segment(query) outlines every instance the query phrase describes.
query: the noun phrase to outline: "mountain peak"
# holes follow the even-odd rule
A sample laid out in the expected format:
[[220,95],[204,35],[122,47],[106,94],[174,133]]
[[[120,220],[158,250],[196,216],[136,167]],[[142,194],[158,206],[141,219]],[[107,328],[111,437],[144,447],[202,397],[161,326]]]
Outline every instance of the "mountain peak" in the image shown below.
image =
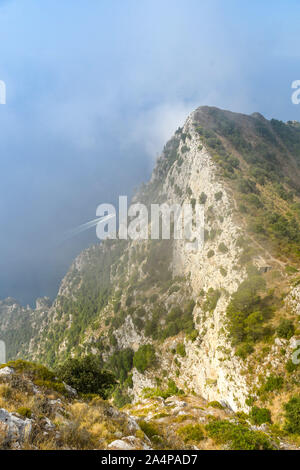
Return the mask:
[[[154,203],[180,206],[202,204],[205,213],[204,244],[200,249],[188,250],[185,239],[108,240],[83,252],[72,265],[63,281],[56,300],[48,309],[38,308],[27,316],[25,329],[24,310],[1,316],[0,327],[2,338],[7,340],[9,358],[21,357],[54,366],[70,357],[94,355],[102,366],[116,374],[118,385],[113,398],[118,406],[129,405],[147,397],[195,394],[210,402],[218,402],[227,409],[249,413],[254,408],[265,408],[265,400],[285,400],[297,392],[297,367],[291,360],[299,335],[296,320],[300,303],[299,270],[300,250],[300,128],[273,119],[269,121],[259,114],[245,115],[202,105],[194,111],[166,144],[154,170],[152,179],[136,194],[135,201],[149,206]],[[275,423],[281,423],[282,410],[279,406],[269,410]]]

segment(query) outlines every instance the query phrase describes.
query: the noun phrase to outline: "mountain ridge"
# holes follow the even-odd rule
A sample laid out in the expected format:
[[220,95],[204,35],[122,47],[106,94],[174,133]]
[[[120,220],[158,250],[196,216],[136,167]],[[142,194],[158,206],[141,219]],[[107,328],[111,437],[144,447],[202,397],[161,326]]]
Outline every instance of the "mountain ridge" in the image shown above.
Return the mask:
[[[273,120],[269,121],[257,114],[249,116],[209,107],[200,107],[195,110],[167,143],[155,167],[150,182],[140,188],[133,200],[148,203],[180,203],[197,201],[205,205],[205,243],[203,251],[187,253],[182,240],[134,241],[109,240],[84,250],[74,261],[61,284],[57,298],[51,306],[43,304],[37,310],[0,309],[0,331],[8,346],[9,358],[19,357],[42,362],[51,366],[72,355],[94,354],[117,374],[121,384],[115,396],[118,403],[136,402],[146,389],[154,390],[171,379],[178,389],[197,394],[210,401],[217,400],[234,411],[250,411],[249,396],[259,403],[274,398],[274,392],[262,392],[268,377],[281,376],[290,394],[296,391],[300,372],[287,373],[285,366],[290,359],[300,334],[297,320],[299,291],[298,287],[300,199],[300,129],[299,125]],[[277,331],[282,318],[293,324],[293,334],[290,338],[278,337]]]

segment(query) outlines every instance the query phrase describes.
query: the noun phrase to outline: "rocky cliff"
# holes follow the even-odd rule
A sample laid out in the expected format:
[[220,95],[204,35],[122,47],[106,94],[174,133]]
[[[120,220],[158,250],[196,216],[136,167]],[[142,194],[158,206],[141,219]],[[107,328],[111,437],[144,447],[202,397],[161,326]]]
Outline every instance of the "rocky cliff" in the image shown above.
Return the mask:
[[300,231],[300,124],[268,121],[258,114],[247,116],[202,106],[193,112],[166,145],[156,165],[150,182],[140,188],[133,200],[145,203],[202,203],[205,210],[205,241],[203,249],[188,251],[183,240],[149,240],[131,241],[109,240],[86,250],[77,257],[63,281],[52,307],[46,302],[38,302],[36,309],[22,308],[9,299],[0,303],[0,333],[8,346],[9,358],[19,357],[42,362],[51,366],[72,355],[95,354],[105,366],[116,372],[120,384],[114,400],[120,405],[136,401],[146,393],[162,393],[169,387],[174,387],[174,393],[184,392],[198,395],[209,401],[218,401],[229,410],[248,412],[254,402],[261,403],[271,400],[275,415],[281,420],[276,396],[288,397],[299,388],[299,371],[296,365],[287,369],[299,337],[299,284]]

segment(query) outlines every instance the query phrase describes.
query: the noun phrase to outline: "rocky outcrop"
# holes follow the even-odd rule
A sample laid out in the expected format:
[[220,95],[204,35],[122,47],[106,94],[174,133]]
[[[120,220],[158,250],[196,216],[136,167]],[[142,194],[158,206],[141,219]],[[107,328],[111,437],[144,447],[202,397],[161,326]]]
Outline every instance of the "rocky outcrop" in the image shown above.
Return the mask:
[[295,286],[297,287],[292,288],[286,299],[286,302],[289,307],[290,307],[294,314],[299,315],[300,315],[300,286]]
[[152,450],[150,446],[144,443],[138,438],[134,436],[128,436],[121,439],[119,439],[115,440],[108,445],[108,449],[113,450]]
[[4,447],[8,446],[11,448],[20,448],[25,441],[29,439],[32,428],[32,421],[26,418],[22,419],[14,414],[9,412],[2,408],[0,411],[0,427],[1,445]]

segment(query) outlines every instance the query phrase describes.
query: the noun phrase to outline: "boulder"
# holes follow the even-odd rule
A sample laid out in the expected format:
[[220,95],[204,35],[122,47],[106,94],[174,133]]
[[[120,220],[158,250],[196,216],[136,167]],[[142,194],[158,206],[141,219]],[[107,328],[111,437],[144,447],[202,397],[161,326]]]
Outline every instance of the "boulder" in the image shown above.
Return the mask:
[[66,390],[70,396],[75,397],[77,396],[77,390],[70,386],[64,382],[63,383],[64,385]]
[[18,417],[13,414],[2,408],[0,410],[0,430],[2,437],[2,444],[5,446],[15,445],[15,444],[19,445],[23,443],[30,435],[32,428],[32,420],[27,418],[23,419]]
[[15,372],[13,368],[7,366],[5,367],[0,369],[0,376],[9,376],[13,374],[15,373],[13,372]]
[[138,438],[134,436],[128,436],[121,439],[118,439],[112,442],[108,445],[108,449],[117,450],[149,450],[151,449],[148,445],[143,442]]

